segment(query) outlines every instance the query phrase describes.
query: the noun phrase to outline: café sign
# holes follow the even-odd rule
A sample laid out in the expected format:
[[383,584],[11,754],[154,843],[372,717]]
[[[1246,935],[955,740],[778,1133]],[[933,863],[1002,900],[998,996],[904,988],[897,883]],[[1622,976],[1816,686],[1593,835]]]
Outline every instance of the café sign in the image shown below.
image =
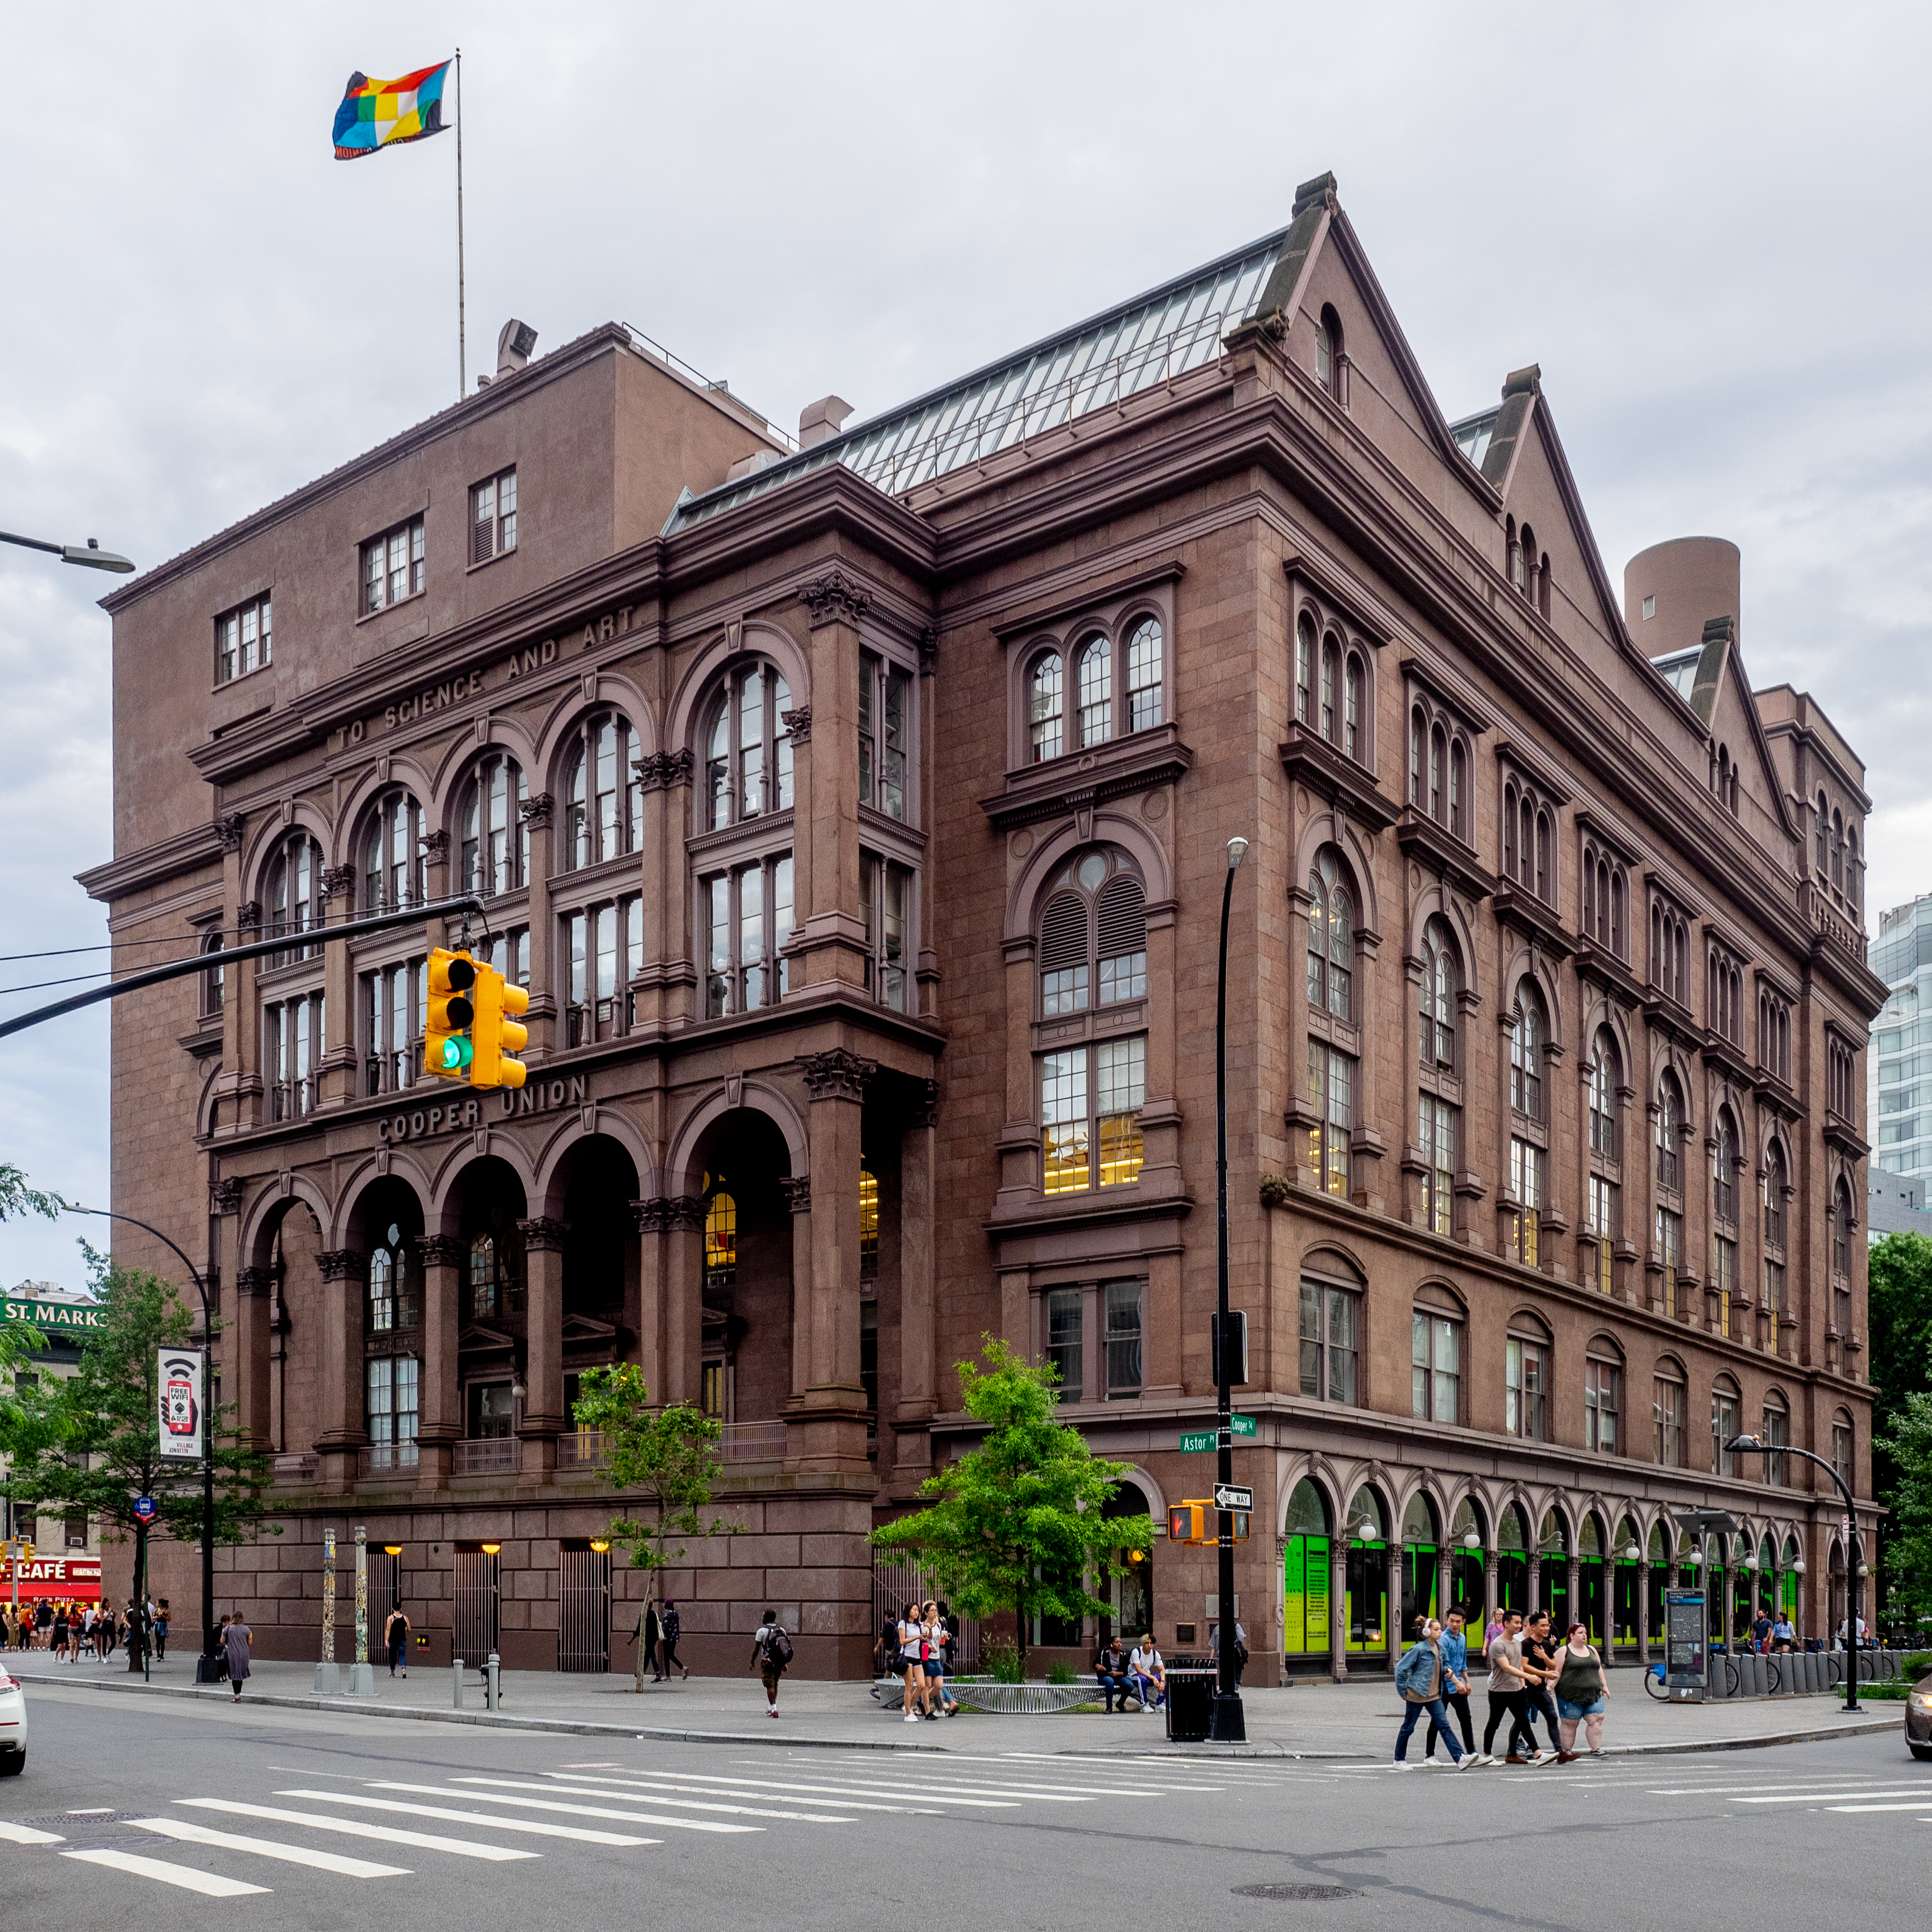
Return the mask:
[[20,1600],[98,1600],[100,1595],[101,1561],[98,1556],[46,1555],[15,1563],[0,1558],[0,1594],[10,1600],[16,1580]]

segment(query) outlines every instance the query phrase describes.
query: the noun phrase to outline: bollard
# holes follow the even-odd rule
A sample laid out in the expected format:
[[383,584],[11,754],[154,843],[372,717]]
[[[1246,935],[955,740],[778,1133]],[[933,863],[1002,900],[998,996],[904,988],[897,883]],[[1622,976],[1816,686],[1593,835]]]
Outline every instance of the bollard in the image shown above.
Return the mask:
[[486,1666],[486,1708],[492,1712],[498,1710],[500,1701],[500,1663],[499,1654],[493,1650],[488,1654]]
[[464,1707],[464,1659],[459,1655],[454,1655],[452,1659],[453,1674],[453,1708],[460,1711]]

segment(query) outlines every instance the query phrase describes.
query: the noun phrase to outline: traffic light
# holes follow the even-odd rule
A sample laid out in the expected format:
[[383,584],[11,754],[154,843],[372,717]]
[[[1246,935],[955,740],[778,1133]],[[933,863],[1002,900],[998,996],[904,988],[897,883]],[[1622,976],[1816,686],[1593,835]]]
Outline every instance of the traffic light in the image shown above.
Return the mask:
[[469,1067],[469,1082],[475,1088],[520,1088],[525,1084],[527,1070],[521,1060],[512,1056],[524,1050],[528,1039],[527,1030],[519,1021],[531,1003],[527,989],[508,982],[494,968],[486,965],[478,970],[476,985],[473,1063]]
[[[1214,1546],[1219,1543],[1218,1511],[1212,1499],[1185,1502],[1170,1507],[1168,1513],[1168,1540],[1171,1544]],[[1233,1540],[1238,1544],[1250,1539],[1251,1517],[1246,1510],[1233,1512]]]
[[478,968],[466,952],[436,948],[429,956],[428,1007],[423,1064],[424,1073],[440,1078],[462,1079],[471,1068],[474,1049],[470,1034],[477,1016],[471,992],[478,979]]

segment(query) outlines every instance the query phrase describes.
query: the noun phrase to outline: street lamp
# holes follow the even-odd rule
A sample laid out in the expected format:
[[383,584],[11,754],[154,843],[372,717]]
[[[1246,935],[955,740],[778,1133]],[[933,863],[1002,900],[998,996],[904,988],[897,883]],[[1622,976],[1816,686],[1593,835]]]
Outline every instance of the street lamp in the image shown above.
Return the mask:
[[[1250,847],[1246,838],[1237,837],[1228,841],[1220,932],[1216,1028],[1217,1246],[1217,1489],[1232,1485],[1232,1357],[1229,1298],[1229,1248],[1228,1216],[1226,1022],[1228,938],[1234,878]],[[1210,1724],[1210,1736],[1217,1742],[1245,1742],[1244,1714],[1238,1686],[1232,1511],[1218,1508],[1218,1601],[1221,1613],[1218,1682]]]
[[100,550],[97,539],[90,538],[85,546],[59,544],[0,530],[0,541],[58,556],[64,562],[121,574],[131,573],[137,568],[132,561],[113,552]]
[[1465,1534],[1462,1540],[1463,1546],[1473,1552],[1480,1548],[1481,1541],[1480,1532],[1472,1528]]
[[[1815,1463],[1829,1474],[1840,1494],[1850,1528],[1850,1547],[1847,1552],[1847,1666],[1846,1673],[1846,1712],[1857,1712],[1858,1637],[1861,1603],[1859,1580],[1868,1574],[1859,1543],[1856,1502],[1848,1484],[1835,1466],[1813,1452],[1782,1444],[1768,1448],[1755,1436],[1740,1433],[1726,1443],[1726,1452],[1797,1456]],[[1801,1558],[1792,1568],[1802,1574],[1805,1566]]]
[[197,1683],[218,1683],[222,1677],[214,1638],[213,1610],[214,1571],[213,1408],[209,1399],[212,1383],[212,1354],[213,1339],[211,1312],[206,1284],[191,1261],[172,1239],[143,1220],[112,1210],[92,1210],[68,1204],[68,1211],[122,1221],[142,1229],[170,1249],[188,1270],[200,1294],[202,1316],[202,1624],[204,1643],[196,1672]]

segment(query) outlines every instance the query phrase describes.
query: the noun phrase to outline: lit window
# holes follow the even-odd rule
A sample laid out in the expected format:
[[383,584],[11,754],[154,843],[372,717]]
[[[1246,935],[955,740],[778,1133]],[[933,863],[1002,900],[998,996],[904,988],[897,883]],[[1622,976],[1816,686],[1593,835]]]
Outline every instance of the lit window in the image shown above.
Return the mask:
[[878,1272],[880,1226],[879,1187],[876,1175],[862,1166],[860,1176],[859,1199],[860,1277],[862,1280],[876,1280]]
[[1424,1226],[1436,1234],[1447,1235],[1453,1233],[1453,1184],[1457,1136],[1458,1109],[1426,1093],[1421,1097],[1419,1140],[1424,1172],[1421,1178]]
[[1338,1197],[1346,1198],[1349,1191],[1349,1166],[1354,1063],[1352,1058],[1312,1038],[1307,1045],[1309,1100],[1316,1119],[1309,1130],[1309,1164],[1320,1188]]
[[[1042,1056],[1040,1073],[1044,1192],[1054,1194],[1133,1182],[1139,1177],[1144,1156],[1139,1114],[1144,1104],[1144,1035]],[[1098,1146],[1097,1179],[1092,1153]]]
[[420,516],[363,544],[362,614],[370,614],[422,592],[424,587],[424,519]]
[[1515,1257],[1527,1266],[1538,1265],[1540,1216],[1544,1194],[1544,1150],[1520,1138],[1512,1138],[1510,1144],[1510,1190],[1518,1204],[1511,1216],[1510,1249]]

